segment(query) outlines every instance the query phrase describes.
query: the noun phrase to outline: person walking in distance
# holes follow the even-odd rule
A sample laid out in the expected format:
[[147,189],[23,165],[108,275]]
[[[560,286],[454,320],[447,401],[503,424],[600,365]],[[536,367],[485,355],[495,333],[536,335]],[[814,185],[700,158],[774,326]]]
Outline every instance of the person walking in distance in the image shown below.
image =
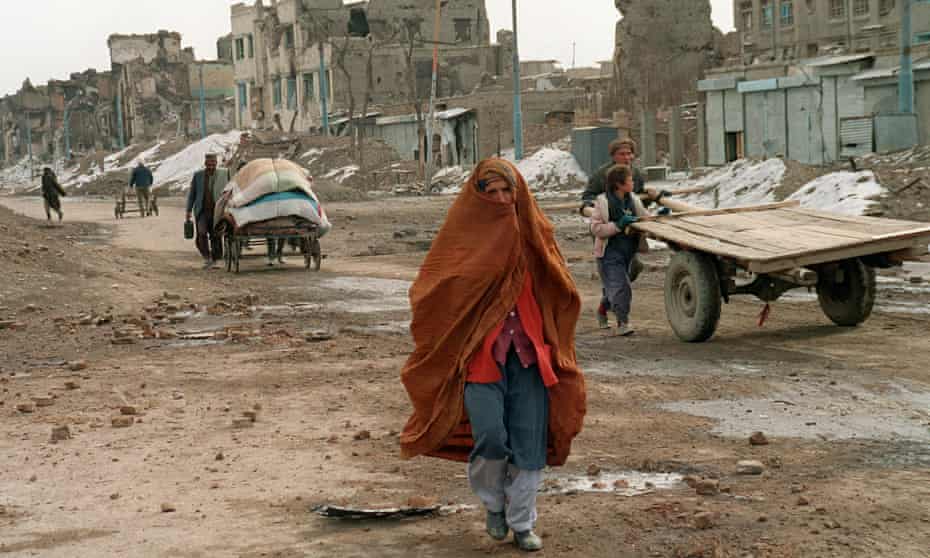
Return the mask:
[[51,211],[57,212],[59,223],[63,218],[63,212],[61,208],[61,204],[60,197],[66,197],[67,195],[59,183],[54,173],[50,167],[44,167],[41,182],[41,189],[45,212],[48,220],[51,221]]
[[186,204],[186,217],[188,221],[194,219],[196,226],[196,245],[204,261],[204,268],[213,267],[222,256],[221,238],[216,234],[214,227],[214,214],[215,204],[229,180],[228,169],[218,167],[216,154],[206,154],[205,159],[205,168],[195,173],[191,182]]
[[544,543],[533,531],[537,519],[536,498],[543,467],[564,465],[570,453],[572,441],[581,430],[586,407],[584,378],[576,363],[574,332],[582,303],[554,236],[554,227],[537,205],[523,177],[512,164],[499,158],[481,161],[453,204],[410,291],[413,319],[411,326],[415,347],[400,376],[414,407],[400,440],[404,458],[424,455],[466,462],[470,486],[486,508],[486,533],[495,540],[504,540],[512,530],[514,543],[523,551],[539,551]]
[[137,165],[132,171],[129,187],[134,188],[140,212],[140,216],[144,218],[149,214],[150,192],[152,186],[154,182],[154,178],[150,169],[144,164],[144,160],[140,159]]

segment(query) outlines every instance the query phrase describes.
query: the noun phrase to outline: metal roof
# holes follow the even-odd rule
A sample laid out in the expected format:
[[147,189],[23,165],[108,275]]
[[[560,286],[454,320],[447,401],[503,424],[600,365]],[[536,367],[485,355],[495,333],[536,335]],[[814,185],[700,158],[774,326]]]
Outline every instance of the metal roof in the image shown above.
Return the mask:
[[[889,66],[891,67],[877,68],[867,70],[855,75],[850,79],[857,81],[876,79],[892,78],[898,75],[900,70],[900,66]],[[919,71],[930,70],[930,58],[916,62],[912,66],[913,71]]]
[[[409,114],[405,115],[392,116],[376,118],[375,124],[380,126],[387,125],[416,122],[416,114]],[[468,113],[474,112],[474,109],[456,108],[436,112],[436,120],[451,120]]]
[[863,60],[873,58],[875,54],[869,53],[859,53],[861,54],[832,56],[814,59],[804,64],[811,67],[821,67],[839,65]]

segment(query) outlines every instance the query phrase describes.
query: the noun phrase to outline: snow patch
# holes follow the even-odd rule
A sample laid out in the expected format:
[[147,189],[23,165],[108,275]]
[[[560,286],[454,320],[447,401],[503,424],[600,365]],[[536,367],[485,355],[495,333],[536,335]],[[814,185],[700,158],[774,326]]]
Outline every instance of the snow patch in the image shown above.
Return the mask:
[[518,169],[532,189],[542,189],[577,183],[584,183],[588,182],[588,176],[581,167],[570,152],[552,147],[544,147],[532,155],[518,162],[514,159],[512,150],[506,153],[505,158],[515,163]]
[[771,159],[766,161],[740,160],[713,172],[694,182],[680,185],[683,187],[705,188],[705,192],[684,197],[680,201],[704,208],[722,208],[771,203],[775,201],[775,189],[781,184],[787,168],[781,159]]
[[358,165],[349,165],[347,166],[334,169],[325,174],[323,178],[333,180],[341,184],[342,183],[349,178],[357,174],[360,169]]
[[241,133],[237,130],[221,134],[214,134],[192,144],[180,152],[163,161],[158,167],[154,174],[155,184],[161,186],[182,185],[185,189],[195,173],[203,167],[204,158],[207,153],[214,153],[221,157],[236,146],[240,139]]
[[861,215],[867,211],[874,202],[871,200],[887,191],[878,183],[873,171],[850,172],[846,170],[825,175],[810,182],[788,199],[800,201],[801,205],[808,208],[850,215]]

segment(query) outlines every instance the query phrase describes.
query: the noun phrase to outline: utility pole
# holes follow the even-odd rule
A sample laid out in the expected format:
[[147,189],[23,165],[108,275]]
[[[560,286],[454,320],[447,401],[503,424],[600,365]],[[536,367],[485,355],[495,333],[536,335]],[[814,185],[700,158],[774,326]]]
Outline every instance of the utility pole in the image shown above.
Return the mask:
[[66,103],[65,107],[64,116],[64,131],[65,153],[65,158],[66,164],[71,158],[70,131],[70,126],[69,122],[70,116],[70,103]]
[[205,97],[204,81],[203,72],[203,61],[199,65],[200,96],[201,139],[205,139],[207,136],[206,112]]
[[513,58],[513,83],[514,90],[513,113],[514,138],[515,160],[519,161],[523,159],[523,131],[522,114],[521,91],[520,61],[518,43],[518,31],[517,0],[512,0],[513,28],[514,39]]
[[575,70],[576,62],[576,47],[577,43],[573,41],[572,46],[572,61],[571,68]]
[[436,0],[434,27],[433,52],[429,114],[426,125],[426,149],[425,182],[425,191],[431,194],[431,181],[433,174],[433,130],[435,115],[435,109],[437,92],[438,74],[439,41],[440,37],[441,13],[441,0]]
[[116,102],[118,134],[118,147],[121,149],[125,148],[124,127],[122,107],[122,86],[119,82],[117,85],[117,97]]
[[323,135],[328,137],[330,134],[329,126],[328,103],[328,82],[326,73],[325,54],[325,48],[324,43],[321,37],[318,43],[320,64],[320,81],[321,117],[321,123],[323,130]]
[[914,89],[912,59],[912,41],[911,14],[912,0],[901,0],[901,55],[898,86],[899,108],[899,113],[914,114]]

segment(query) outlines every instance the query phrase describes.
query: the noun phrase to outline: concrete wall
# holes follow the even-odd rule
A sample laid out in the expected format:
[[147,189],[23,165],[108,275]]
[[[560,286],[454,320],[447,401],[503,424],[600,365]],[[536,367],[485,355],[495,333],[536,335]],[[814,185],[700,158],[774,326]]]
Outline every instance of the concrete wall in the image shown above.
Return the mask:
[[192,98],[199,98],[200,92],[200,68],[203,67],[203,85],[206,97],[231,97],[235,94],[234,83],[235,76],[233,64],[223,62],[205,61],[196,63],[189,66],[189,72],[190,94]]
[[930,76],[925,79],[917,82],[915,104],[919,119],[918,124],[919,122],[920,141],[922,145],[930,145]]
[[161,30],[158,34],[140,35],[111,35],[108,39],[108,46],[110,50],[111,64],[125,64],[141,58],[144,63],[149,64],[160,57],[169,62],[181,62],[181,34]]
[[[841,46],[847,52],[880,51],[895,50],[899,48],[900,19],[899,2],[895,2],[895,7],[889,13],[881,13],[881,0],[869,0],[869,14],[857,15],[851,12],[853,1],[847,3],[847,15],[840,18],[833,18],[830,12],[830,4],[827,0],[809,1],[793,0],[793,23],[786,25],[777,16],[771,27],[762,27],[761,0],[750,0],[752,7],[751,30],[744,26],[741,7],[745,0],[734,0],[733,7],[736,25],[744,45],[744,64],[756,59],[770,59],[773,55],[777,59],[809,58],[825,53],[827,48]],[[930,4],[914,4],[912,11],[912,26],[914,34],[930,32]]]

